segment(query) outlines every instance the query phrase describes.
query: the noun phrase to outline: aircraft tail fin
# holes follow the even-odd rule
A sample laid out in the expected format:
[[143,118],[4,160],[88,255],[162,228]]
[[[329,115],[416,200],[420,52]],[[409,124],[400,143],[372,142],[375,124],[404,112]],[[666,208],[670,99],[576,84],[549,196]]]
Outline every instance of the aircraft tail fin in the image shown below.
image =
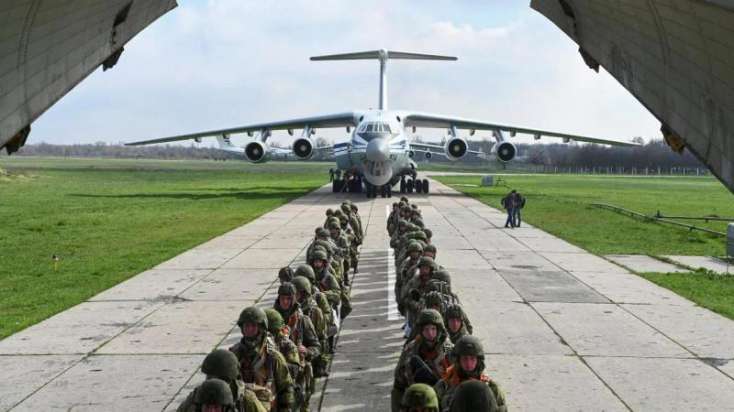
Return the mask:
[[458,57],[408,52],[392,51],[384,49],[368,51],[328,55],[314,56],[309,59],[312,61],[332,61],[355,60],[380,60],[380,69],[379,110],[387,110],[387,88],[386,69],[387,61],[391,59],[412,60],[429,60],[456,61]]

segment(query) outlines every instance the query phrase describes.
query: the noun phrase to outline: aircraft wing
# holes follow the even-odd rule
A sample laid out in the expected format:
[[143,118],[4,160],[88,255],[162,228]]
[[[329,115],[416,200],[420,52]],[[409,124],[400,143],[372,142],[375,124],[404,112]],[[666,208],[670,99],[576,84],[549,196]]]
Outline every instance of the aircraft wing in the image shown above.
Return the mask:
[[458,129],[505,131],[513,135],[517,133],[533,135],[537,138],[544,136],[563,139],[567,141],[573,140],[576,141],[601,144],[621,146],[640,146],[634,143],[569,134],[553,132],[543,130],[492,123],[484,121],[455,117],[425,113],[409,113],[404,116],[404,126],[409,127],[448,128],[455,127]]
[[265,131],[302,129],[308,127],[313,129],[322,128],[331,128],[353,126],[357,126],[361,112],[345,112],[341,113],[295,119],[266,123],[262,123],[224,129],[201,132],[147,140],[126,143],[127,146],[143,145],[188,140],[194,139],[197,140],[206,137],[215,137],[241,133],[248,133]]

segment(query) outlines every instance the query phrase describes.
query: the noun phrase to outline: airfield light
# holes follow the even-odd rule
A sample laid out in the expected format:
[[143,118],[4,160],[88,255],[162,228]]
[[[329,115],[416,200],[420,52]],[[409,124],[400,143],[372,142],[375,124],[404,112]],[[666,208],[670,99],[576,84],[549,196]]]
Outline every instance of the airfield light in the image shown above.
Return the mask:
[[56,271],[58,270],[58,266],[60,259],[60,258],[58,255],[54,254],[53,256],[52,254],[52,259],[54,267],[54,271]]

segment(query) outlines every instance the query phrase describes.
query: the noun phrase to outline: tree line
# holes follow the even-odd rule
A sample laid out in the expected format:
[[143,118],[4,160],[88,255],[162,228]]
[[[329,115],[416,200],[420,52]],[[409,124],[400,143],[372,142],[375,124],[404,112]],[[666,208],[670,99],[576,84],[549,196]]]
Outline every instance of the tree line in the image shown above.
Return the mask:
[[[661,140],[655,140],[637,147],[624,147],[593,145],[567,144],[518,144],[518,158],[513,162],[513,168],[524,168],[529,170],[550,172],[633,173],[645,174],[672,173],[705,173],[706,167],[687,150],[682,154],[675,153]],[[93,157],[114,158],[187,159],[229,160],[242,160],[242,156],[213,148],[175,145],[127,146],[99,142],[92,144],[59,145],[46,143],[30,144],[23,147],[16,155],[23,156]],[[489,141],[470,142],[470,149],[490,153],[493,143]],[[488,160],[473,156],[467,156],[464,161],[477,165],[497,164],[491,155]],[[430,163],[443,163],[448,161],[440,156],[432,156]],[[326,153],[311,160],[329,160],[334,158],[331,154]],[[321,138],[316,142],[317,146],[330,144],[327,140]],[[415,161],[426,161],[422,154],[416,153]]]

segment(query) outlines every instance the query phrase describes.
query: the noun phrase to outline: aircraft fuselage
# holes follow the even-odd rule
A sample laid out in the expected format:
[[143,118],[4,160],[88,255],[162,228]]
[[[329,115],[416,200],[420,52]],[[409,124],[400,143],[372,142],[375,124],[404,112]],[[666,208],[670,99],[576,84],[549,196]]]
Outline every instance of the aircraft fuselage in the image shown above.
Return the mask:
[[409,140],[399,111],[371,110],[361,117],[359,122],[352,132],[351,139],[347,142],[334,144],[334,152],[338,169],[361,175],[365,181],[374,186],[380,187],[388,184],[392,185],[396,183],[402,175],[408,174],[416,167],[410,158]]

